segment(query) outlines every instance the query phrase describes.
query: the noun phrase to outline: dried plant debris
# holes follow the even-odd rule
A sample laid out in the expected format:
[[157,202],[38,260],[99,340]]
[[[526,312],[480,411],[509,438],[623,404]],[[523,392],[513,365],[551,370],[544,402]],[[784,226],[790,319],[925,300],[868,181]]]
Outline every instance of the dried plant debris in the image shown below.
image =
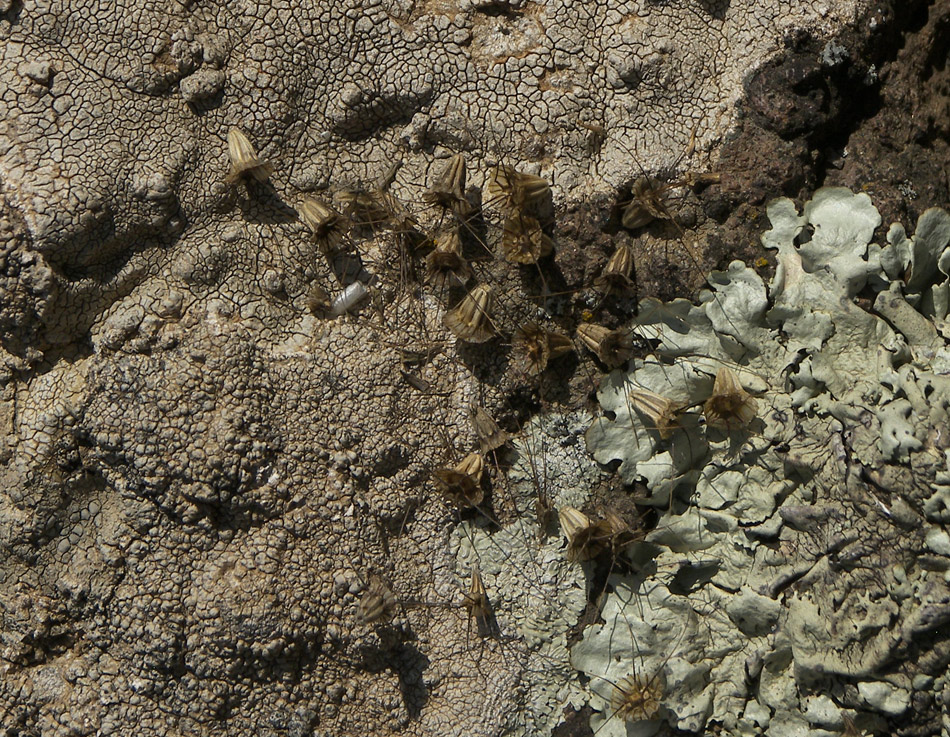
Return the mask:
[[550,183],[542,177],[520,172],[510,166],[498,165],[490,170],[485,187],[488,202],[503,212],[511,214],[525,214],[528,209],[540,203],[550,192]]
[[471,343],[483,343],[495,337],[496,333],[491,321],[490,314],[492,308],[493,294],[491,287],[484,284],[478,284],[471,290],[456,308],[448,311],[445,315],[444,321],[447,328],[459,339]]
[[499,448],[508,442],[509,436],[497,423],[491,415],[483,408],[479,406],[473,406],[470,410],[470,418],[482,453],[487,453]]
[[632,248],[626,244],[620,244],[612,255],[600,276],[595,279],[594,287],[605,294],[615,294],[622,295],[632,292],[634,287],[631,277],[634,262]]
[[577,337],[602,363],[611,368],[620,366],[630,360],[635,354],[636,349],[634,336],[630,331],[622,329],[613,330],[600,325],[589,323],[583,323],[577,327]]
[[379,623],[389,620],[394,614],[397,603],[394,593],[380,576],[372,575],[359,603],[357,610],[357,617],[359,621],[366,624]]
[[[715,721],[727,734],[838,732],[857,710],[887,732],[885,719],[910,719],[912,683],[921,684],[919,664],[900,659],[908,639],[927,649],[928,622],[950,618],[950,592],[943,571],[950,569],[944,500],[950,499],[948,456],[936,428],[950,425],[950,351],[945,330],[950,309],[950,215],[939,209],[923,213],[913,236],[892,225],[883,244],[871,242],[881,219],[868,197],[840,188],[824,188],[798,213],[791,200],[778,199],[767,207],[772,227],[763,237],[764,246],[776,250],[779,267],[770,286],[741,262],[710,276],[711,291],[699,303],[644,301],[632,327],[655,347],[603,381],[597,397],[606,413],[587,430],[588,447],[600,463],[618,463],[623,482],[644,485],[659,515],[655,529],[627,548],[626,558],[642,568],[638,576],[618,576],[600,614],[605,623],[587,629],[571,660],[592,679],[593,728],[598,735],[625,735],[620,706],[642,681],[624,681],[631,671],[665,675],[659,705],[635,716],[655,732],[663,721],[674,729],[702,733]],[[766,664],[758,678],[747,679],[750,651]],[[842,695],[817,709],[815,687]],[[867,291],[878,294],[870,310],[856,302]],[[916,566],[922,558],[941,559],[941,565]]]
[[305,197],[298,206],[299,217],[310,230],[314,238],[325,255],[329,255],[338,249],[349,229],[349,224],[343,216],[326,201],[314,197]]
[[501,242],[501,248],[503,256],[507,261],[520,264],[535,264],[540,259],[550,255],[553,249],[553,242],[549,236],[544,233],[539,221],[532,216],[521,214],[507,216],[505,222]]
[[470,507],[477,507],[482,504],[484,494],[481,484],[484,462],[481,454],[474,452],[467,455],[459,464],[451,468],[438,468],[433,473],[433,480],[442,492],[448,501],[461,508]]
[[644,176],[637,179],[632,186],[631,191],[632,199],[622,212],[622,223],[623,227],[634,230],[642,227],[657,219],[671,219],[666,203],[666,196],[669,189],[668,185],[656,179]]
[[468,220],[475,212],[474,208],[466,198],[466,164],[464,155],[460,153],[451,157],[442,174],[423,195],[423,199],[427,204],[451,212],[460,220]]
[[462,254],[462,242],[460,228],[456,226],[441,231],[434,237],[435,248],[426,258],[426,272],[427,280],[435,286],[443,289],[454,284],[464,285],[472,275],[472,269]]
[[273,172],[273,166],[259,157],[253,145],[244,133],[238,127],[232,127],[228,133],[228,149],[231,167],[226,179],[229,183],[234,183],[248,175],[258,182],[266,182]]
[[623,678],[615,684],[611,698],[611,707],[617,717],[628,722],[648,721],[656,718],[659,712],[665,684],[662,672],[652,677],[636,673]]
[[575,347],[569,337],[555,331],[550,331],[542,328],[536,323],[531,322],[523,325],[516,331],[513,337],[513,348],[523,356],[526,370],[532,374],[539,374],[544,371],[550,361],[565,355],[573,351]]

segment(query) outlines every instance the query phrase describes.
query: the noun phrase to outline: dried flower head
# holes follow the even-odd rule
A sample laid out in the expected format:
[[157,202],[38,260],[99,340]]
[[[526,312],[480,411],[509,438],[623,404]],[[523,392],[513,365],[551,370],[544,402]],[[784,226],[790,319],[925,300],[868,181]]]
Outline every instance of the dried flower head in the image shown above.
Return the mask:
[[374,575],[370,577],[368,586],[360,600],[357,610],[357,618],[364,623],[371,623],[388,619],[393,615],[397,601],[392,591],[380,577]]
[[577,327],[577,337],[606,365],[612,368],[621,366],[633,357],[635,351],[632,334],[625,330],[612,330],[600,325],[588,323],[583,323]]
[[666,195],[670,186],[657,180],[646,176],[637,179],[631,187],[632,200],[625,208],[622,215],[622,223],[623,227],[633,230],[644,226],[656,219],[671,219],[666,204]]
[[345,218],[335,209],[323,200],[312,197],[306,197],[301,202],[298,209],[299,217],[309,229],[325,254],[329,254],[335,251],[345,236],[349,226]]
[[245,175],[249,175],[259,182],[265,182],[273,172],[272,165],[260,158],[247,136],[238,127],[232,127],[228,133],[228,147],[231,169],[226,178],[227,182],[232,183],[237,182]]
[[557,332],[545,330],[535,323],[531,322],[520,327],[513,336],[513,347],[525,357],[525,364],[528,371],[534,374],[540,374],[546,367],[549,361],[573,351],[573,344],[569,337]]
[[629,395],[634,409],[649,419],[652,424],[652,428],[658,432],[661,438],[665,439],[671,436],[675,429],[679,427],[678,415],[684,409],[685,405],[658,394],[642,389],[631,391]]
[[442,231],[435,236],[435,248],[427,257],[427,280],[443,288],[451,282],[463,284],[471,277],[472,271],[468,263],[462,254],[462,246],[461,235],[458,227],[453,227]]
[[596,289],[606,294],[622,294],[632,290],[633,283],[630,277],[633,269],[633,252],[628,244],[620,244],[609,260],[602,274],[593,282]]
[[508,441],[508,435],[487,412],[481,406],[473,406],[470,410],[470,417],[482,453],[487,453],[500,447]]
[[550,184],[544,178],[534,175],[519,172],[512,167],[499,165],[490,170],[486,185],[486,191],[490,201],[496,205],[501,210],[514,213],[522,213],[524,209],[541,201],[550,190]]
[[501,243],[502,253],[505,259],[510,262],[524,264],[534,264],[540,259],[550,254],[553,249],[553,241],[544,233],[538,220],[533,217],[519,212],[508,216],[505,221]]
[[492,305],[493,297],[491,287],[481,284],[475,287],[461,302],[458,306],[445,314],[444,321],[447,328],[459,339],[473,343],[482,343],[492,338],[495,334],[489,315]]
[[326,313],[331,308],[331,300],[326,290],[318,284],[314,283],[310,288],[307,294],[307,306],[311,313],[318,315]]
[[637,674],[633,674],[622,679],[614,686],[611,697],[611,707],[614,713],[622,719],[629,722],[654,720],[659,713],[665,687],[665,680],[662,673],[657,673],[654,677],[650,678]]
[[453,468],[438,468],[433,473],[433,480],[448,500],[460,508],[478,507],[484,499],[484,493],[481,486],[481,481],[484,465],[483,457],[478,452],[472,452]]
[[569,562],[574,562],[588,560],[597,556],[602,550],[596,539],[597,531],[596,523],[588,516],[576,508],[569,506],[564,506],[558,512],[559,521],[568,543],[566,555]]
[[464,156],[460,153],[454,155],[449,161],[440,177],[434,183],[432,188],[423,193],[423,200],[428,204],[453,212],[460,220],[467,220],[475,210],[465,197],[466,177],[466,165]]
[[356,188],[340,190],[336,196],[342,205],[346,216],[356,225],[362,227],[378,227],[389,220],[389,211],[382,192]]
[[481,576],[477,570],[473,570],[469,592],[465,596],[465,605],[474,617],[486,617],[490,612],[490,605],[484,585]]
[[727,366],[722,366],[717,373],[711,395],[704,405],[704,414],[709,427],[731,431],[747,427],[755,417],[757,412],[757,402],[742,386],[735,372]]

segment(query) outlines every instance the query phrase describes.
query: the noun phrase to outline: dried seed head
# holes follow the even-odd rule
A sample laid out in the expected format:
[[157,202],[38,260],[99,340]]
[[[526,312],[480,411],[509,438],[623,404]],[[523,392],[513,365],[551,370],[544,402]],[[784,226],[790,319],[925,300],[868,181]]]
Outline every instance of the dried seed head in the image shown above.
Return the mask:
[[306,197],[301,202],[298,209],[299,217],[309,229],[325,254],[329,254],[336,250],[345,236],[349,226],[342,214],[320,198]]
[[423,193],[423,199],[427,204],[451,211],[463,220],[471,216],[474,209],[465,197],[466,177],[466,166],[464,156],[456,153],[449,161],[441,176],[436,180],[431,189]]
[[712,394],[703,406],[707,424],[711,427],[730,431],[747,427],[755,417],[757,412],[757,402],[741,385],[737,375],[728,366],[723,366],[717,371]]
[[501,243],[502,253],[505,259],[510,262],[524,264],[534,264],[540,259],[550,254],[553,249],[553,241],[542,230],[540,223],[536,218],[519,213],[506,217]]
[[656,219],[666,219],[670,218],[665,202],[665,196],[668,186],[651,177],[640,177],[634,183],[631,189],[633,199],[626,207],[622,215],[622,223],[623,227],[633,230],[644,226]]
[[606,294],[615,293],[624,293],[633,289],[633,283],[630,278],[633,267],[633,252],[628,244],[620,244],[609,260],[602,274],[593,282],[596,289]]
[[562,334],[544,329],[532,322],[520,327],[513,336],[513,347],[524,356],[527,369],[530,373],[539,374],[545,369],[549,361],[573,351],[573,345],[570,338]]
[[232,183],[236,182],[245,174],[250,175],[259,182],[265,182],[273,172],[272,165],[260,158],[246,135],[236,127],[232,127],[228,133],[228,148],[231,165],[231,169],[226,178],[227,182]]
[[492,338],[495,334],[489,315],[492,305],[493,293],[489,286],[480,284],[475,287],[461,302],[458,306],[445,314],[444,321],[447,328],[459,339],[473,343],[482,343]]
[[500,447],[508,441],[508,435],[482,407],[474,406],[470,409],[471,421],[482,453],[487,453]]
[[491,614],[491,606],[481,576],[477,570],[472,570],[471,582],[469,590],[464,596],[464,605],[472,617],[480,621],[487,619]]
[[653,428],[658,432],[661,438],[666,439],[679,427],[678,415],[684,408],[684,404],[667,398],[649,391],[640,389],[631,391],[629,396],[635,410],[639,412],[650,420]]
[[336,196],[342,205],[346,216],[355,224],[361,227],[378,227],[389,220],[389,211],[384,200],[384,193],[380,192],[361,189],[345,189],[338,192]]
[[328,311],[331,305],[330,297],[324,288],[318,284],[313,284],[310,288],[307,295],[307,306],[311,313],[318,315],[323,314]]
[[448,500],[460,508],[478,507],[484,499],[484,493],[480,485],[484,464],[483,457],[478,453],[474,452],[467,455],[455,468],[438,468],[433,473],[433,480]]
[[596,539],[597,533],[597,525],[592,519],[576,508],[566,505],[559,510],[558,517],[568,543],[566,555],[569,562],[574,562],[588,560],[597,556],[603,550]]
[[461,235],[457,226],[442,231],[435,236],[435,248],[427,257],[427,280],[441,287],[446,287],[451,281],[462,285],[471,277],[472,271],[468,263],[462,255],[462,246]]
[[550,191],[550,184],[541,177],[516,171],[513,167],[499,165],[490,170],[486,185],[486,190],[490,201],[496,204],[499,209],[509,212],[520,213],[527,207],[536,204]]
[[625,721],[631,722],[652,720],[658,715],[665,688],[665,680],[660,672],[652,678],[647,678],[642,675],[634,674],[621,679],[614,687],[611,697],[611,707],[615,714]]
[[631,333],[624,330],[611,330],[603,326],[589,323],[583,323],[578,327],[576,332],[579,339],[606,365],[612,368],[621,366],[633,357],[634,347]]
[[610,554],[615,558],[628,546],[636,541],[636,536],[628,524],[618,515],[612,511],[607,511],[602,519],[596,523],[596,530],[593,537],[602,548],[609,550]]
[[388,619],[393,615],[397,601],[392,591],[380,577],[374,575],[370,577],[369,584],[360,600],[357,610],[357,618],[364,623],[371,623]]

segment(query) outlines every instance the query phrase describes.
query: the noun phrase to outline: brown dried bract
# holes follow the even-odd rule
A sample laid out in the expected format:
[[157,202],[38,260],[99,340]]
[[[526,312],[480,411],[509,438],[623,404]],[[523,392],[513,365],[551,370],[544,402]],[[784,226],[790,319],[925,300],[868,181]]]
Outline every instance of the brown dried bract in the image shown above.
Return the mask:
[[704,406],[704,414],[709,427],[731,431],[747,427],[757,415],[757,402],[742,386],[735,372],[727,366],[722,366],[717,372],[712,393]]
[[538,176],[519,172],[512,167],[499,165],[490,170],[486,185],[486,191],[490,201],[501,210],[511,213],[523,213],[525,209],[540,202],[550,192],[550,185],[548,181]]
[[460,153],[454,155],[449,161],[444,171],[429,190],[422,195],[424,201],[428,204],[452,212],[461,220],[466,220],[473,214],[474,209],[465,196],[467,170],[464,156]]
[[465,594],[463,604],[468,611],[471,618],[475,619],[480,634],[487,632],[490,628],[490,621],[492,614],[491,605],[481,577],[477,569],[472,571],[469,591]]
[[349,227],[348,223],[341,213],[326,202],[320,199],[312,197],[306,197],[301,202],[298,209],[299,217],[309,229],[325,254],[329,254],[336,250],[345,236]]
[[494,337],[495,333],[489,316],[492,305],[493,297],[491,287],[481,284],[475,287],[461,302],[458,306],[445,314],[444,321],[447,328],[458,338],[464,341],[474,343],[482,343]]
[[525,357],[525,364],[528,371],[534,374],[540,374],[547,366],[549,361],[573,351],[573,344],[569,337],[557,332],[545,330],[535,323],[531,322],[520,327],[513,336],[513,347]]
[[484,499],[484,494],[481,484],[484,462],[482,456],[476,452],[471,452],[455,468],[440,468],[435,470],[432,476],[434,481],[448,501],[461,508],[478,507]]
[[665,678],[660,672],[651,678],[637,674],[633,674],[622,679],[615,685],[611,695],[611,707],[615,715],[628,722],[647,721],[656,718],[659,713],[665,687]]
[[482,453],[487,453],[500,447],[508,441],[508,435],[482,407],[475,406],[470,409],[471,421]]
[[372,623],[391,619],[397,603],[395,596],[392,591],[380,577],[374,575],[370,577],[369,584],[360,600],[357,610],[357,618],[364,623]]
[[613,368],[621,366],[633,357],[635,350],[632,334],[624,330],[612,330],[603,326],[589,323],[583,323],[578,326],[576,333],[579,339],[607,366]]
[[603,272],[594,282],[594,287],[599,291],[605,294],[621,294],[632,291],[634,285],[631,279],[633,264],[633,252],[628,244],[620,244],[609,260]]
[[342,205],[346,216],[356,225],[362,227],[378,227],[389,221],[390,214],[383,192],[355,188],[340,190],[336,196]]
[[656,430],[663,439],[669,438],[679,426],[678,415],[685,407],[684,403],[674,401],[661,395],[642,389],[630,391],[629,395],[634,409],[649,419],[652,424],[652,429]]
[[434,237],[435,248],[426,258],[426,270],[427,280],[443,288],[451,282],[463,284],[471,277],[472,271],[467,261],[462,254],[462,246],[461,235],[458,227],[453,227],[442,231]]
[[594,519],[574,507],[566,506],[559,509],[558,518],[568,543],[566,554],[569,563],[593,559],[604,553],[608,553],[615,559],[622,550],[636,540],[633,531],[618,515],[612,512],[607,512],[602,519]]
[[642,176],[638,178],[632,186],[631,191],[633,199],[625,208],[622,214],[622,223],[623,227],[633,230],[644,226],[656,219],[670,219],[669,211],[666,205],[666,195],[671,186],[651,177]]
[[228,133],[228,148],[231,168],[226,178],[227,182],[232,183],[237,182],[245,175],[249,175],[259,182],[266,182],[273,172],[273,166],[259,157],[256,151],[247,136],[237,127],[232,127]]
[[331,306],[331,300],[326,290],[318,284],[312,284],[307,294],[307,306],[311,313],[317,315],[321,315],[327,312]]
[[553,249],[553,241],[544,233],[538,220],[532,216],[516,213],[506,217],[501,243],[502,254],[507,261],[522,264],[534,264],[540,259],[550,255]]

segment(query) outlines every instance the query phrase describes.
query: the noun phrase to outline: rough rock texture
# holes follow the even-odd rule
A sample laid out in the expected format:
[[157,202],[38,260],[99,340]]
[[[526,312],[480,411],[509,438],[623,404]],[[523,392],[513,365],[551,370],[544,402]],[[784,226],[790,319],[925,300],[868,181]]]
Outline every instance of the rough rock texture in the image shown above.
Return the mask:
[[[568,663],[564,636],[582,610],[580,573],[556,557],[555,525],[534,524],[534,499],[577,505],[574,486],[609,486],[604,470],[583,464],[582,419],[528,423],[534,408],[582,399],[599,369],[587,356],[565,360],[538,380],[525,376],[506,339],[528,318],[569,331],[588,314],[619,324],[630,309],[585,289],[624,233],[615,226],[630,183],[645,170],[661,177],[716,168],[719,145],[743,119],[735,106],[754,86],[748,76],[798,38],[825,45],[868,26],[867,2],[462,2],[78,4],[0,0],[0,418],[0,724],[8,734],[486,735],[551,732],[568,706],[582,707]],[[327,264],[296,215],[304,193],[338,198],[342,187],[372,187],[393,163],[400,163],[391,191],[417,214],[426,237],[440,225],[420,197],[451,152],[470,153],[472,200],[489,161],[539,172],[555,184],[545,229],[558,240],[554,258],[538,268],[519,268],[487,258],[502,232],[498,214],[490,211],[467,245],[477,281],[495,285],[498,340],[483,347],[457,343],[440,318],[464,293],[418,285],[426,238],[377,221],[350,232],[351,254]],[[472,403],[484,406],[521,438],[488,458],[489,509],[460,511],[442,501],[428,478],[433,467],[456,461],[477,445],[467,414]],[[699,248],[739,206],[716,185],[675,203],[675,219],[648,226],[641,243],[696,278]],[[276,170],[269,183],[226,184],[228,128],[239,126]],[[315,284],[334,294],[357,278],[372,284],[373,296],[357,315],[328,320],[307,308]],[[360,623],[356,608],[374,574],[388,581],[400,603],[389,622]],[[473,569],[479,569],[496,609],[496,629],[481,634],[464,607]],[[892,34],[908,27],[890,15],[875,22]]]

